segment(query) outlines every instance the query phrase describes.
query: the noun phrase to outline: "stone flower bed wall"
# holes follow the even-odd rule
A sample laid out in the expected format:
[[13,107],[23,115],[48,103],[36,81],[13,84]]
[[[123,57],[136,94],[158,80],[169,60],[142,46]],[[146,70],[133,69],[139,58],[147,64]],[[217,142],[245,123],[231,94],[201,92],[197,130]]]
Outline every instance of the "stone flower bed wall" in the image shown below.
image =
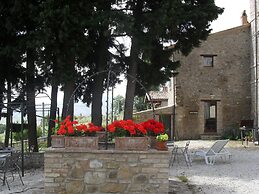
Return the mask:
[[69,150],[67,149],[57,148],[55,149],[51,148],[46,151],[44,156],[45,160],[45,193],[66,194],[75,194],[96,193],[100,194],[105,193],[129,193],[131,194],[138,193],[168,194],[169,188],[168,174],[169,172],[169,152],[165,151],[157,151],[153,150],[145,151],[129,151],[107,150],[96,150],[90,151],[74,149]]

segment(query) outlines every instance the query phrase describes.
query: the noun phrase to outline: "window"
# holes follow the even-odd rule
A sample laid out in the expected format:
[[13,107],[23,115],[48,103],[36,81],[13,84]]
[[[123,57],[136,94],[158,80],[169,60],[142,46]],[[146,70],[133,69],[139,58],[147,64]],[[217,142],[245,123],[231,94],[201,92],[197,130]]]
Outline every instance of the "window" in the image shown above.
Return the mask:
[[214,57],[217,55],[201,55],[202,57],[202,65],[205,67],[213,67],[214,65]]

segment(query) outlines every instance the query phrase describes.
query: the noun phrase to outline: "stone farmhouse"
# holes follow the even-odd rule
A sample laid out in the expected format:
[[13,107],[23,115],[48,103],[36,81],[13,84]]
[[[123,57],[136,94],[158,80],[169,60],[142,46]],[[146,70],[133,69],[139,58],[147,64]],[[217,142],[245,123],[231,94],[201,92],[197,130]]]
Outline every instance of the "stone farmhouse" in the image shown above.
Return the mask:
[[[177,70],[178,74],[172,78],[170,82],[167,84],[168,96],[167,104],[162,106],[156,106],[154,112],[156,118],[163,122],[171,139],[198,139],[206,137],[219,137],[225,134],[235,132],[239,129],[241,121],[253,121],[257,127],[256,120],[257,120],[255,106],[256,99],[255,94],[257,90],[255,82],[254,54],[252,22],[248,23],[245,11],[242,17],[242,25],[234,28],[211,34],[209,36],[207,40],[202,42],[199,48],[194,48],[188,56],[183,56],[177,53],[173,56],[176,60],[180,60],[181,65]],[[152,118],[153,110],[147,110],[135,113],[135,118],[139,121]],[[155,99],[156,105],[163,104],[159,99]]]

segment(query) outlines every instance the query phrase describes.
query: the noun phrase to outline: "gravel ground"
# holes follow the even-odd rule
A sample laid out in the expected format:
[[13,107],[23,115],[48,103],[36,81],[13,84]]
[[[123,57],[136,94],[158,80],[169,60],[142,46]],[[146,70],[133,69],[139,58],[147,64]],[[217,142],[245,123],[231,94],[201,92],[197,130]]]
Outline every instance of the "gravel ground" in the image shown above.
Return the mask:
[[[169,194],[176,194],[174,193],[185,194],[229,194],[227,193],[243,194],[247,193],[251,194],[255,194],[259,193],[259,147],[255,147],[251,142],[249,145],[242,145],[241,142],[230,141],[225,147],[230,151],[232,155],[231,159],[226,161],[218,159],[214,165],[206,165],[204,159],[193,158],[192,165],[189,169],[185,163],[183,158],[179,157],[173,166],[169,170],[170,190]],[[14,181],[10,180],[11,191],[7,187],[0,184],[0,194],[22,193],[29,194],[40,194],[44,193],[44,174],[43,169],[39,169],[35,170],[25,171],[25,175],[23,178],[24,186],[22,186],[18,176]],[[191,152],[198,150],[206,150],[216,141],[197,141],[192,139],[189,147]],[[179,146],[185,146],[186,141],[175,142]],[[182,182],[178,177],[185,178],[187,182]]]
[[[197,158],[193,158],[192,165],[189,169],[185,163],[183,158],[179,158],[179,161],[176,161],[173,167],[171,167],[169,173],[171,182],[170,183],[171,193],[186,193],[221,194],[225,194],[232,193],[241,194],[248,193],[253,194],[259,193],[259,147],[255,147],[251,142],[249,145],[242,146],[240,142],[229,142],[226,147],[230,151],[232,155],[231,159],[226,161],[220,158],[216,161],[214,165],[206,165],[204,159]],[[190,152],[202,149],[207,150],[215,141],[191,141],[190,148]],[[180,181],[178,177],[183,177],[187,178],[187,182],[179,184]],[[180,146],[184,146],[184,142],[179,142]]]
[[5,185],[4,184],[3,186],[1,181],[0,188],[0,194],[13,194],[17,193],[32,194],[40,194],[44,193],[44,174],[43,169],[35,169],[37,170],[33,170],[25,171],[23,179],[24,184],[23,186],[17,174],[15,176],[13,181],[12,178],[8,176],[9,177],[8,181],[10,186],[10,190],[7,189],[9,188]]

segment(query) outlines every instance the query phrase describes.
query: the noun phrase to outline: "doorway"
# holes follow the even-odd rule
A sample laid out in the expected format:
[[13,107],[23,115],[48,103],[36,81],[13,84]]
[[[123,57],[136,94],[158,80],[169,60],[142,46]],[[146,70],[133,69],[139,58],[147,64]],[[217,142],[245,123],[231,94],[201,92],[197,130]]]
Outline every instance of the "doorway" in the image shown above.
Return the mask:
[[205,120],[204,127],[204,133],[216,133],[217,131],[217,101],[205,101],[204,104],[204,122]]
[[159,122],[163,123],[163,124],[165,128],[165,131],[168,135],[170,140],[171,139],[173,138],[170,136],[173,136],[171,127],[171,114],[162,114],[160,115],[159,116]]

